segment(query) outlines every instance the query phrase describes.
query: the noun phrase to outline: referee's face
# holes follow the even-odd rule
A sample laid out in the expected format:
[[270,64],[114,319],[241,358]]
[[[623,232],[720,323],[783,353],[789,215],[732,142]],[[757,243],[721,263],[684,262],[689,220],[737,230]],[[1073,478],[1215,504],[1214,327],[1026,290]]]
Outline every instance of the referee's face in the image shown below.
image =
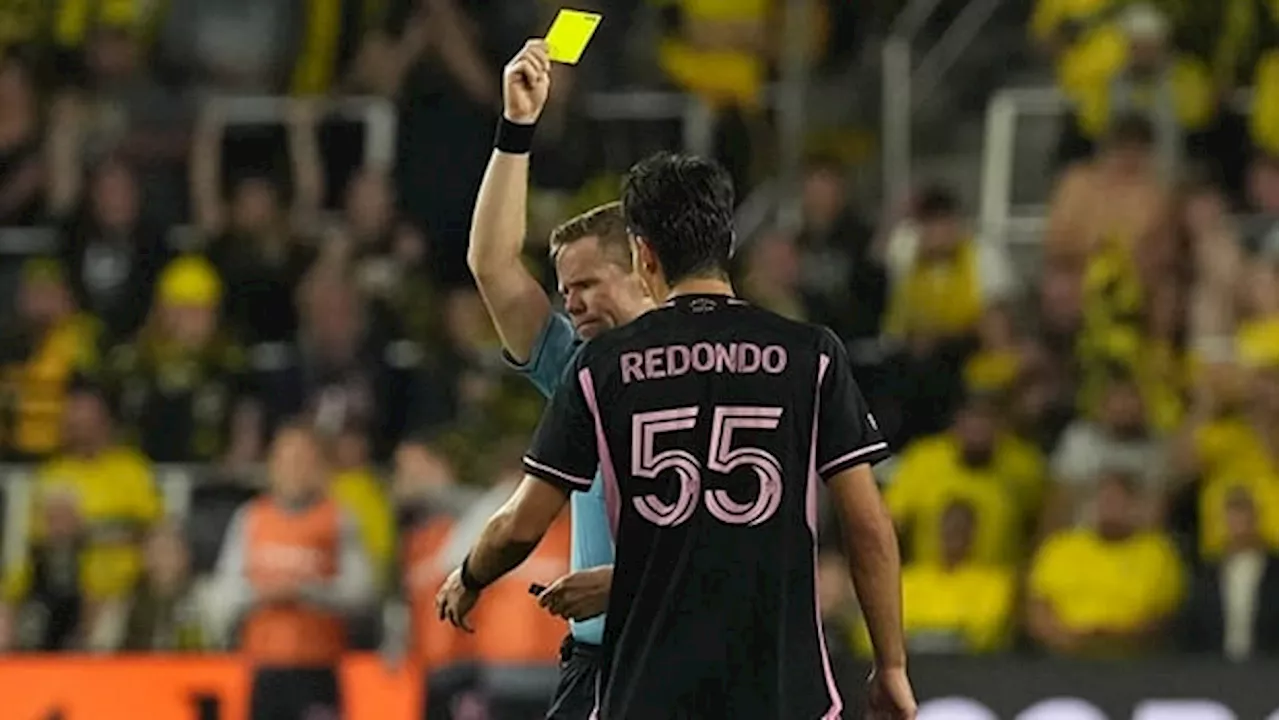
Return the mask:
[[589,339],[605,331],[634,319],[644,295],[639,282],[622,263],[623,259],[613,257],[593,235],[565,245],[557,254],[555,261],[560,291],[565,300],[565,308],[579,336]]

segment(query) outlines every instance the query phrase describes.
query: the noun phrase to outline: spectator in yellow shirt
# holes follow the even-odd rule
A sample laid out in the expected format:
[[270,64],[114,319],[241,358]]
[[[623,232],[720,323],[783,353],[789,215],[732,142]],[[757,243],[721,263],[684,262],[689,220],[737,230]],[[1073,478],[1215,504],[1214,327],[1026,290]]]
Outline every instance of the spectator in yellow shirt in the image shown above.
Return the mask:
[[909,649],[914,653],[988,653],[1001,649],[1007,642],[1013,611],[1015,580],[1012,568],[977,563],[971,558],[976,533],[976,515],[973,508],[962,501],[956,501],[945,507],[940,522],[940,562],[936,564],[913,562],[904,567],[902,575],[904,627]]
[[916,200],[912,220],[917,232],[913,235],[903,234],[892,239],[888,252],[892,278],[892,288],[884,326],[885,333],[913,344],[923,343],[929,346],[967,336],[975,330],[987,302],[1002,299],[1010,294],[1012,280],[1006,259],[990,246],[977,242],[967,227],[958,198],[948,187],[936,186],[925,189]]
[[36,259],[24,263],[17,301],[18,321],[0,344],[0,365],[9,406],[9,426],[6,430],[6,453],[11,460],[42,460],[59,448],[64,398],[69,381],[78,372],[96,366],[99,325],[94,318],[77,312],[61,266],[52,260]]
[[[135,587],[142,569],[141,543],[150,527],[160,518],[162,502],[148,462],[138,451],[115,444],[107,404],[96,389],[81,385],[68,397],[64,417],[64,451],[38,470],[27,560],[4,579],[4,600],[8,603],[21,603],[40,579],[36,571],[53,529],[45,523],[53,509],[66,521],[59,524],[74,526],[74,544],[78,549],[78,590],[86,604],[85,636],[92,634],[93,613],[105,605],[125,598]],[[65,527],[60,527],[59,538],[68,537]]]
[[1100,481],[1096,500],[1097,520],[1094,527],[1069,530],[1051,536],[1038,550],[1032,561],[1027,591],[1027,617],[1029,633],[1039,644],[1055,654],[1085,656],[1128,656],[1154,647],[1182,598],[1184,587],[1183,568],[1172,542],[1159,532],[1139,530],[1141,508],[1133,477],[1113,473]]
[[1032,519],[1037,515],[1044,478],[1044,460],[1031,446],[1001,430],[997,407],[991,398],[974,397],[959,411],[950,431],[914,442],[905,449],[884,497],[900,531],[906,537],[907,555],[915,562],[934,564],[941,562],[942,516],[947,507],[960,500],[973,510],[976,527],[971,560],[985,564],[1011,564],[1021,557]]

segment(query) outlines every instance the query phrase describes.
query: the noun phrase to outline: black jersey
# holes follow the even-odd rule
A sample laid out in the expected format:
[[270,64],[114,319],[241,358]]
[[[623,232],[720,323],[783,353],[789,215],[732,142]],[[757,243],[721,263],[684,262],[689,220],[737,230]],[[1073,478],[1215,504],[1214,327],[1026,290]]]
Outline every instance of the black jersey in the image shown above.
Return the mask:
[[724,295],[683,296],[586,344],[548,407],[525,462],[527,473],[570,491],[587,491],[599,466],[617,549],[604,638],[605,654],[598,694],[598,720],[666,720],[670,718],[804,720],[839,717],[842,707],[825,647],[816,595],[817,482],[853,466],[883,460],[889,450],[856,385],[843,346],[829,330],[788,320]]

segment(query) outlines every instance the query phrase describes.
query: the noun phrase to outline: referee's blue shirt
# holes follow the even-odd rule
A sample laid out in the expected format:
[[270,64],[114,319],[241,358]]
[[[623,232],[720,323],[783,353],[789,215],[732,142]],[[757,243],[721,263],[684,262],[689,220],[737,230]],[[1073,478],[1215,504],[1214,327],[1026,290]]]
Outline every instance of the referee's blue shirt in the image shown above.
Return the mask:
[[[575,571],[614,564],[614,551],[613,540],[606,510],[602,480],[598,471],[589,492],[576,492],[571,494],[571,570]],[[508,363],[531,381],[544,396],[549,397],[555,392],[567,369],[571,367],[580,342],[569,320],[559,313],[552,313],[536,339],[527,363],[520,364],[507,357]],[[570,625],[573,638],[579,642],[600,645],[602,641],[605,618],[604,614],[584,621],[571,621]]]

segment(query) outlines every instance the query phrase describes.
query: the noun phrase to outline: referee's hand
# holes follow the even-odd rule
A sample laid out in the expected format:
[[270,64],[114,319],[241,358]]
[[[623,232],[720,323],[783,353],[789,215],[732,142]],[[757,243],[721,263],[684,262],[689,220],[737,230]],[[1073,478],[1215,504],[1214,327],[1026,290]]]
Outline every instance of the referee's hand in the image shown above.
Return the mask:
[[478,600],[479,593],[468,590],[462,583],[461,568],[452,571],[438,592],[436,602],[439,619],[447,621],[456,627],[470,633],[475,631],[467,620],[467,616]]
[[878,669],[874,671],[869,681],[870,685],[868,699],[867,720],[915,720],[917,712],[917,707],[905,668],[891,668],[882,670]]
[[546,43],[543,39],[530,39],[509,63],[505,66],[503,74],[503,110],[505,119],[515,123],[531,124],[536,122],[546,104],[549,94],[551,79],[551,64]]

